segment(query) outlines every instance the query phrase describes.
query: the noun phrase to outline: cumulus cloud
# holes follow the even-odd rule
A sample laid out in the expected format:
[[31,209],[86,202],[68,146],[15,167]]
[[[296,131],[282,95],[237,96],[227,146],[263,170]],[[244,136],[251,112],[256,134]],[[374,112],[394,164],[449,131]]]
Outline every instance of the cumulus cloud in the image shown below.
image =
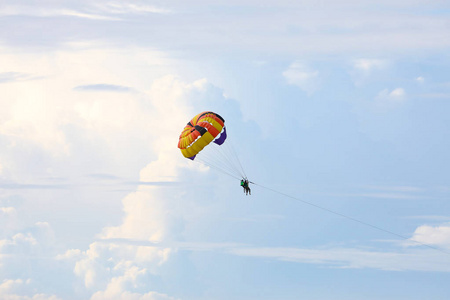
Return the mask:
[[0,260],[4,268],[7,264],[13,266],[14,261],[19,261],[23,259],[20,255],[25,255],[26,259],[30,259],[26,255],[33,254],[50,254],[54,251],[55,239],[53,230],[47,222],[37,222],[30,228],[24,231],[15,233],[11,236],[0,240],[0,253],[9,258]]
[[[10,176],[17,176],[18,164],[27,159],[14,159],[23,149],[29,147],[36,147],[34,154],[43,149],[41,161],[45,161],[48,156],[66,158],[77,156],[81,147],[84,152],[88,151],[87,147],[95,141],[97,152],[109,143],[111,151],[96,158],[97,164],[106,159],[125,161],[131,151],[138,157],[144,157],[136,152],[149,153],[148,148],[136,147],[124,140],[134,138],[134,142],[150,138],[154,134],[147,131],[142,132],[141,128],[149,128],[152,119],[147,116],[150,111],[141,105],[147,100],[143,94],[123,93],[111,93],[106,97],[99,97],[93,93],[86,93],[81,97],[77,91],[73,91],[74,86],[83,90],[122,91],[132,86],[142,91],[148,88],[148,84],[141,79],[146,77],[150,81],[153,75],[143,76],[150,67],[154,72],[170,62],[160,53],[146,50],[129,49],[129,56],[112,49],[102,50],[87,47],[80,51],[62,51],[44,54],[16,53],[9,49],[1,49],[0,63],[5,69],[9,69],[21,74],[36,74],[41,79],[30,81],[6,82],[0,85],[2,108],[0,112],[0,135],[5,136],[9,147],[4,148],[1,159],[4,172],[14,171]],[[120,67],[129,62],[131,57],[141,68],[140,72]],[[49,173],[41,176],[54,177],[56,169],[40,166],[40,170]],[[21,180],[25,179],[27,174],[32,175],[30,165],[24,166]],[[108,85],[93,85],[88,83],[97,81],[101,77]],[[81,137],[72,134],[75,132],[83,132]],[[64,65],[64,70],[59,69],[59,65]]]
[[60,298],[47,291],[51,291],[53,287],[49,284],[45,283],[47,276],[46,272],[52,272],[55,265],[51,257],[55,254],[57,248],[54,233],[50,225],[46,222],[37,222],[34,226],[20,231],[16,231],[9,236],[0,240],[0,271],[4,279],[0,286],[0,299],[7,299],[36,300],[38,299],[55,300]]
[[166,208],[163,202],[170,202],[170,199],[155,190],[151,189],[149,191],[140,193],[136,192],[131,194],[123,200],[125,216],[122,224],[116,227],[106,227],[101,235],[102,240],[91,243],[88,250],[71,249],[57,256],[57,260],[72,262],[74,266],[74,272],[83,282],[84,287],[90,291],[94,292],[92,299],[123,299],[123,297],[133,299],[159,299],[160,294],[153,292],[140,293],[131,291],[148,289],[146,283],[150,275],[157,275],[160,269],[175,250],[171,247],[125,244],[112,240],[105,240],[104,237],[142,238],[146,240],[159,240],[166,237],[169,230],[170,220],[167,215],[169,203]]
[[[3,268],[7,263],[10,263],[14,259],[16,254],[20,255],[21,253],[26,255],[37,251],[39,246],[43,246],[38,244],[38,238],[30,231],[22,232],[16,233],[10,237],[0,240],[0,253],[6,256],[10,256],[10,260],[7,261],[3,260],[2,261]],[[39,227],[33,229],[39,230]]]
[[[173,299],[164,295],[153,292],[141,293],[129,292],[139,287],[141,278],[146,277],[150,274],[157,274],[159,269],[169,258],[175,249],[171,247],[163,247],[147,245],[132,245],[114,242],[115,239],[131,239],[158,242],[168,239],[173,232],[173,225],[176,212],[172,204],[173,200],[179,197],[179,192],[160,188],[156,186],[140,185],[136,192],[131,193],[123,199],[124,216],[120,225],[116,226],[105,227],[99,237],[106,240],[92,243],[87,251],[80,253],[74,249],[66,253],[59,259],[70,259],[78,256],[74,271],[76,275],[83,279],[86,288],[98,291],[93,294],[92,299],[122,299],[123,297],[133,299]],[[168,149],[167,154],[162,154],[161,158],[151,163],[141,171],[141,180],[152,180],[156,179],[171,182],[178,179],[178,167],[174,156],[180,154]]]
[[[376,95],[370,96],[364,99],[358,99],[353,102],[354,107],[353,111],[358,119],[360,130],[366,134],[372,139],[379,141],[387,141],[398,142],[399,138],[404,134],[406,130],[409,130],[410,120],[409,112],[406,108],[410,106],[408,93],[402,86],[395,88],[386,88],[379,91]],[[414,198],[416,195],[409,195],[402,192],[397,195],[401,197],[405,196]]]
[[304,91],[309,95],[310,95],[316,91],[319,85],[319,71],[314,70],[309,67],[304,63],[299,61],[296,61],[289,66],[287,70],[282,73],[285,78],[289,84],[297,86]]
[[[81,83],[100,77],[110,78],[109,82],[130,82],[126,76],[112,72],[110,68],[99,63],[94,58],[85,77],[81,78],[71,77],[79,71],[71,73],[70,66],[62,76],[72,84],[64,83],[64,89],[51,94],[56,98],[44,99],[50,104],[58,104],[58,114],[51,114],[41,119],[31,114],[16,121],[16,126],[23,126],[27,122],[33,121],[36,127],[48,121],[48,130],[60,133],[69,150],[61,157],[51,151],[48,152],[58,160],[69,161],[77,158],[77,150],[82,148],[68,131],[60,129],[66,127],[76,128],[79,134],[90,136],[97,146],[93,152],[98,152],[104,140],[107,145],[108,161],[127,159],[140,150],[129,143],[134,131],[141,141],[137,145],[144,145],[147,163],[140,166],[139,182],[147,183],[151,182],[170,183],[178,181],[180,176],[186,169],[194,171],[197,167],[181,157],[176,145],[176,138],[184,125],[199,109],[195,102],[206,97],[200,96],[210,92],[211,85],[204,79],[187,83],[174,76],[165,76],[158,79],[144,89],[132,94],[114,93],[104,98],[88,93],[82,98],[72,94],[73,86],[87,86]],[[155,275],[176,250],[172,247],[163,247],[136,245],[127,245],[111,242],[91,242],[87,250],[74,248],[54,255],[54,261],[61,262],[66,266],[71,265],[75,276],[79,279],[83,288],[96,299],[120,298],[127,297],[139,299],[171,299],[170,297],[153,291],[142,282]],[[114,225],[105,226],[99,235],[100,239],[136,239],[157,242],[172,238],[179,233],[184,211],[174,205],[174,201],[186,200],[186,192],[181,189],[168,189],[155,185],[141,184],[136,190],[123,198],[123,218]],[[44,149],[46,140],[25,134],[17,135],[23,141],[33,141]],[[26,234],[17,236],[16,241],[20,238],[33,247],[32,239],[38,237]],[[114,84],[114,86],[135,86],[139,88],[139,82],[131,84]],[[52,78],[52,87],[59,84],[59,77]],[[94,169],[90,166],[84,170],[92,174]],[[103,54],[103,64],[108,59],[108,55]],[[17,118],[18,112],[12,111],[11,116]],[[65,98],[66,102],[59,102],[57,98]],[[84,60],[90,60],[88,51]],[[113,58],[115,64],[121,59]],[[69,61],[76,59],[70,55]],[[44,228],[45,224],[35,225]],[[69,54],[62,53],[63,58]],[[105,174],[100,170],[97,174]],[[113,152],[119,148],[119,153]]]
[[[209,90],[209,83],[204,79],[187,83],[174,76],[161,77],[149,84],[148,69],[155,70],[154,65],[163,66],[166,60],[156,53],[143,50],[130,49],[136,54],[125,55],[120,51],[108,50],[93,50],[89,47],[81,52],[61,52],[45,54],[37,57],[30,54],[0,54],[0,60],[5,67],[23,73],[52,74],[35,81],[4,82],[0,87],[4,96],[1,100],[3,109],[0,113],[0,135],[9,143],[10,151],[2,152],[2,158],[9,163],[5,166],[11,178],[30,179],[34,177],[64,176],[68,165],[76,164],[70,171],[79,175],[94,174],[119,174],[112,178],[127,178],[127,172],[135,172],[139,182],[173,183],[179,180],[180,173],[185,169],[196,169],[186,160],[182,160],[175,143],[180,130],[198,109],[193,99]],[[71,273],[79,281],[83,299],[92,295],[96,299],[173,299],[168,296],[154,291],[145,284],[150,277],[156,275],[175,249],[168,247],[161,247],[98,242],[91,242],[87,250],[76,248],[66,250],[58,248],[53,231],[48,222],[37,222],[28,229],[14,231],[0,240],[0,266],[4,274],[11,278],[46,278],[45,270],[56,269],[70,278]],[[99,238],[132,238],[150,241],[162,241],[177,233],[182,211],[173,209],[173,201],[182,198],[183,190],[162,188],[158,185],[142,184],[133,192],[123,198],[123,219],[117,218],[114,225],[105,226],[99,234]],[[36,168],[37,176],[29,176],[33,171],[29,165],[22,170],[18,167],[26,158],[27,152],[22,150],[30,147],[43,155],[47,164],[44,168]],[[97,93],[84,93],[82,98],[78,90],[116,91],[132,85],[139,92],[133,93],[108,93],[108,97],[99,97]],[[140,66],[148,66],[139,73],[135,70],[128,72],[118,65],[130,63],[130,57],[137,59]],[[9,226],[17,211],[13,206],[3,206],[0,212]],[[26,268],[29,263],[36,265],[35,258],[48,266],[39,270]],[[59,213],[67,207],[76,207],[76,202],[56,200],[64,205],[60,207]],[[16,190],[41,186],[41,184],[15,184]],[[105,85],[93,85],[88,82],[98,82],[98,77],[111,84]],[[109,203],[114,200],[108,196],[95,201]],[[106,169],[99,168],[101,159],[105,162]],[[40,198],[31,202],[52,200]],[[141,160],[136,163],[136,156],[142,156]],[[62,70],[58,67],[60,63],[66,67]],[[37,290],[46,292],[42,285]],[[90,150],[86,152],[86,147],[91,144]],[[87,158],[88,164],[81,166]],[[97,220],[100,214],[93,214]],[[136,166],[125,163],[129,161]],[[36,60],[36,64],[28,63]]]
[[129,291],[140,287],[138,285],[145,286],[147,271],[145,268],[140,268],[136,266],[131,266],[132,262],[123,262],[122,264],[116,265],[114,269],[124,269],[124,272],[120,275],[112,278],[104,291],[97,291],[92,295],[91,300],[116,299],[156,300],[174,300],[176,299],[156,292],[138,293]]
[[446,225],[434,226],[424,225],[417,228],[414,233],[411,239],[418,242],[430,245],[434,245],[447,248],[450,248],[450,224],[444,224]]
[[27,280],[17,279],[4,279],[2,283],[0,283],[0,295],[1,299],[8,300],[59,300],[62,299],[54,295],[50,295],[42,293],[33,294],[29,293],[32,295],[26,295],[24,291],[29,292],[32,290],[32,280],[28,279]]
[[[431,249],[421,244],[406,240],[394,244],[403,246],[400,249],[383,251],[370,248],[358,248],[325,246],[312,248],[290,247],[264,247],[252,246],[247,244],[231,243],[222,243],[180,242],[172,244],[180,251],[209,252],[224,253],[233,255],[268,259],[305,264],[312,264],[330,268],[373,269],[388,271],[413,271],[436,272],[450,272],[450,265],[448,260],[443,260],[443,256],[448,254],[436,249]],[[144,241],[130,241],[122,240],[127,245],[144,245],[149,244]],[[414,236],[410,238],[418,241]]]
[[56,255],[55,258],[57,260],[67,260],[78,259],[82,257],[82,251],[79,249],[70,249],[65,252],[66,253]]
[[[213,108],[216,91],[206,79],[188,82],[171,75],[176,62],[172,64],[160,53],[141,48],[95,48],[88,44],[73,48],[74,44],[66,44],[67,49],[37,54],[24,53],[9,49],[1,49],[0,64],[8,73],[0,86],[1,100],[0,122],[2,175],[25,182],[38,178],[65,177],[77,178],[89,174],[118,174],[120,178],[132,177],[138,182],[176,182],[186,170],[195,168],[185,160],[181,162],[176,143],[179,130],[202,107]],[[6,274],[11,286],[19,277],[22,283],[31,278],[30,284],[43,277],[75,276],[66,282],[74,282],[73,291],[81,299],[173,299],[151,284],[178,249],[167,242],[182,234],[187,214],[192,219],[192,210],[186,208],[194,197],[188,189],[166,188],[141,184],[131,193],[125,195],[111,190],[99,192],[96,179],[91,177],[89,191],[68,190],[57,194],[52,190],[42,190],[37,197],[30,193],[25,195],[28,212],[38,211],[30,219],[22,217],[33,228],[16,231],[0,239],[2,274]],[[3,10],[0,14],[12,16],[26,15],[43,17],[66,16],[83,21],[116,19],[124,14],[166,13],[151,6],[132,4],[124,1],[109,3],[103,11],[61,8],[52,10]],[[283,74],[289,84],[296,85],[310,95],[317,89],[321,73],[300,62],[294,62]],[[55,249],[55,230],[65,225],[80,231],[87,227],[86,236],[81,244]],[[336,261],[346,261],[341,266],[361,267],[362,262],[349,262],[349,256],[368,258],[372,253],[345,251],[339,259],[313,258],[322,263],[334,265]],[[153,243],[162,242],[161,246],[117,243],[113,239],[137,239]],[[108,93],[108,97],[102,97],[103,93],[81,93],[78,91],[121,91],[131,86],[136,93]],[[45,290],[48,282],[39,282],[33,290],[41,295],[53,295],[52,291]],[[1,213],[9,219],[21,211],[5,204]],[[386,98],[398,99],[406,95],[401,89],[387,92]],[[210,39],[204,38],[206,32],[198,32],[198,41],[212,45]],[[19,74],[39,74],[39,80],[30,80]],[[278,256],[268,251],[266,257],[293,257],[285,253]],[[5,295],[19,295],[17,291],[5,288]],[[70,236],[73,230],[60,230],[59,238],[64,234]],[[76,27],[74,31],[82,36],[87,33]],[[42,187],[38,184],[26,185],[20,184],[19,187]],[[64,32],[64,40],[72,38],[71,33]],[[40,223],[32,219],[37,216],[45,218]],[[59,222],[51,228],[50,217]],[[155,27],[155,33],[168,33]],[[323,48],[318,42],[311,49]],[[243,256],[244,247],[235,253]],[[36,297],[33,292],[22,297]],[[237,110],[233,110],[231,116],[236,117]],[[210,100],[199,103],[205,97]],[[238,23],[239,32],[244,32]],[[271,43],[278,46],[286,43]]]
[[[74,271],[77,276],[83,280],[85,287],[94,292],[91,299],[120,299],[124,298],[137,299],[174,299],[150,290],[143,283],[148,276],[158,274],[159,270],[175,251],[175,247],[146,245],[126,244],[115,242],[115,240],[139,240],[153,242],[160,242],[172,239],[178,234],[177,229],[178,224],[183,217],[183,211],[175,208],[173,202],[183,198],[184,190],[162,188],[158,185],[150,185],[142,184],[133,192],[122,198],[124,217],[118,226],[106,226],[98,236],[101,240],[90,244],[89,249],[80,253],[74,250],[61,255],[59,259],[76,259]],[[154,82],[146,94],[152,103],[155,110],[149,117],[154,119],[149,123],[153,131],[158,133],[153,148],[154,152],[158,154],[157,159],[151,162],[140,171],[139,182],[151,182],[170,183],[178,181],[184,169],[192,169],[191,164],[184,160],[180,163],[178,150],[174,145],[174,138],[179,132],[180,128],[193,113],[190,103],[190,93],[202,93],[207,91],[207,83],[204,79],[190,83],[185,83],[172,76],[166,76]],[[172,122],[163,122],[167,118],[183,120],[182,123]]]
[[168,222],[167,217],[170,213],[170,203],[165,202],[160,199],[162,195],[158,190],[147,186],[140,186],[137,192],[130,194],[123,199],[124,210],[125,214],[123,222],[120,226],[108,227],[103,230],[103,238],[126,238],[139,239],[153,241],[161,241],[164,237],[168,229],[165,225]]
[[[7,151],[1,152],[3,175],[9,175],[3,185],[11,190],[45,189],[47,197],[39,197],[25,203],[29,211],[33,207],[44,215],[56,202],[59,215],[80,219],[72,211],[84,206],[81,213],[86,221],[90,213],[96,221],[103,220],[97,238],[101,240],[134,239],[157,242],[173,239],[181,233],[186,208],[193,198],[183,188],[167,188],[167,184],[177,183],[184,172],[202,170],[200,166],[182,158],[176,146],[179,133],[188,120],[201,109],[213,109],[219,105],[233,108],[231,115],[236,116],[236,107],[205,79],[186,82],[173,75],[158,76],[171,70],[171,62],[160,53],[143,49],[99,49],[87,44],[80,49],[73,45],[78,51],[60,51],[42,54],[17,53],[8,48],[0,52],[0,64],[21,74],[38,74],[40,79],[32,81],[5,81],[0,87],[3,94],[0,115],[0,134],[8,146]],[[143,278],[154,277],[176,251],[173,246],[129,245],[112,242],[89,242],[87,248],[77,247],[62,249],[56,244],[55,236],[49,222],[35,222],[18,230],[13,229],[1,239],[1,265],[5,274],[12,278],[41,278],[46,267],[20,274],[16,270],[27,270],[24,266],[36,258],[62,273],[75,277],[83,299],[94,294],[96,299],[127,297],[141,299],[172,299],[142,284]],[[137,189],[122,198],[122,218],[111,219],[103,207],[96,212],[86,211],[86,203],[77,203],[86,197],[85,193],[73,189],[72,185],[63,185],[74,196],[63,193],[58,195],[54,190],[60,184],[18,183],[11,179],[20,179],[21,183],[38,178],[60,178],[80,176],[91,181],[110,179],[127,180],[130,174],[138,179],[131,182],[137,183]],[[0,211],[9,226],[17,211],[16,207],[5,205]],[[119,202],[120,198],[113,199],[109,196],[95,197],[95,203],[108,209],[114,201]],[[87,91],[120,92],[131,85],[135,93],[109,93],[105,97]],[[43,166],[28,165],[26,161],[43,161]],[[122,67],[130,64],[140,66],[132,71]],[[26,156],[31,153],[40,153],[39,159]],[[100,79],[109,84],[93,84]],[[54,217],[61,225],[61,217]],[[80,91],[85,91],[80,98]]]
[[375,97],[374,102],[374,108],[383,111],[383,110],[387,110],[398,107],[399,105],[403,104],[406,100],[406,93],[404,89],[402,88],[396,88],[391,90],[389,89],[385,89],[379,92],[377,96]]

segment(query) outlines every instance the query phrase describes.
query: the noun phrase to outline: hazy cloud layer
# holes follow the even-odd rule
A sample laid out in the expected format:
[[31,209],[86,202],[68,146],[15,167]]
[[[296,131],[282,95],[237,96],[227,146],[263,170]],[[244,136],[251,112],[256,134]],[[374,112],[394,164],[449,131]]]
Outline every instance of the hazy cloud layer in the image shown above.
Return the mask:
[[[28,220],[19,221],[30,208],[41,218],[50,207],[59,207],[59,214],[69,214],[68,226],[80,218],[68,212],[79,206],[82,195],[98,191],[102,185],[94,185],[88,181],[114,181],[120,185],[136,186],[135,190],[123,197],[114,226],[102,221],[102,227],[93,235],[108,239],[134,239],[158,242],[174,239],[181,234],[183,220],[193,214],[192,210],[183,209],[196,198],[177,188],[164,188],[178,185],[184,172],[196,173],[200,178],[206,169],[181,158],[174,139],[181,128],[205,103],[205,97],[218,103],[211,106],[234,106],[204,78],[187,84],[174,76],[163,76],[147,85],[141,82],[142,75],[134,74],[131,78],[122,72],[114,73],[115,63],[130,59],[113,51],[86,50],[78,53],[62,52],[46,56],[53,59],[32,65],[26,64],[36,56],[17,54],[12,57],[23,62],[14,68],[56,75],[34,82],[5,82],[2,86],[5,104],[4,117],[0,121],[2,137],[8,141],[9,150],[1,153],[2,175],[9,179],[0,184],[6,190],[23,191],[39,189],[48,192],[48,196],[33,201],[31,194],[25,194],[25,203],[1,207],[0,213],[5,221],[4,239],[0,240],[0,267],[5,280],[2,296],[15,297],[9,286],[13,283],[36,282],[35,287],[22,297],[47,297],[56,299],[55,293],[67,298],[72,290],[56,288],[58,283],[47,284],[47,270],[64,274],[60,279],[72,281],[79,297],[95,299],[176,299],[169,295],[155,291],[147,284],[148,280],[159,276],[160,270],[175,252],[175,248],[90,242],[87,249],[77,248],[64,249],[64,244],[57,240],[49,222],[39,221],[33,224]],[[97,93],[84,93],[81,98],[78,90],[115,92],[124,89],[125,85],[86,85],[81,82],[93,82],[98,78],[127,82],[132,86],[145,87],[136,93],[109,93],[107,97],[99,98]],[[29,159],[23,149],[31,147],[42,156],[45,167],[25,165],[21,168],[21,161]],[[105,203],[97,212],[95,207],[91,217],[97,219],[105,214],[104,206],[110,207],[112,199],[107,195],[102,198],[95,197],[95,203]],[[153,54],[144,50],[130,50],[138,56],[146,55],[146,60],[164,65],[164,59],[148,58]],[[72,178],[70,186],[63,183],[49,184],[45,178],[68,178]],[[48,267],[31,268],[25,273],[18,272],[27,264],[35,264],[35,259]],[[71,68],[70,63],[61,71],[53,60],[76,62]],[[140,175],[133,181],[122,180],[130,170]],[[84,71],[78,68],[77,60],[91,63]],[[87,217],[85,202],[81,207],[84,222]],[[10,178],[15,178],[33,183],[14,183]],[[11,60],[0,56],[5,65],[11,64]],[[49,221],[59,223],[57,214]],[[122,164],[130,160],[136,165]],[[140,164],[134,161],[141,155]],[[67,200],[69,193],[74,201]],[[101,51],[102,61],[97,59]],[[73,164],[78,166],[67,170]]]
[[94,91],[105,92],[129,92],[133,90],[129,87],[124,86],[109,84],[93,84],[89,85],[84,85],[75,87],[74,90],[79,91]]
[[288,84],[295,85],[297,86],[308,94],[312,94],[319,86],[320,78],[319,71],[310,68],[301,62],[297,61],[290,65],[288,69],[283,72],[283,76],[285,77]]
[[[450,44],[447,38],[448,26],[445,15],[424,12],[420,7],[420,2],[413,4],[402,1],[358,3],[351,1],[338,2],[326,1],[319,5],[313,1],[256,3],[252,1],[235,3],[217,3],[213,5],[200,1],[185,3],[178,1],[170,1],[158,6],[139,1],[131,3],[123,1],[98,1],[66,1],[62,3],[45,2],[35,7],[33,1],[23,2],[19,5],[10,0],[0,11],[0,17],[9,18],[4,31],[4,42],[19,45],[26,44],[40,46],[47,46],[66,43],[74,38],[88,40],[98,39],[103,41],[106,36],[114,42],[154,47],[161,49],[175,51],[189,46],[191,55],[198,53],[215,53],[219,55],[227,54],[239,50],[262,56],[267,52],[294,55],[314,55],[327,53],[380,53],[386,51],[396,54],[405,52],[418,53],[431,49],[446,49]],[[39,39],[35,37],[39,29],[47,29],[51,34]],[[438,1],[429,6],[439,8],[448,8],[446,3]],[[364,69],[377,61],[372,60],[370,64],[361,61],[357,64]],[[32,17],[35,28],[27,27],[29,20],[23,17]],[[177,40],[177,47],[173,46],[172,40]],[[12,34],[13,27],[16,34]],[[149,32],[146,28],[153,28]]]
[[[293,298],[312,286],[322,290],[331,270],[350,269],[353,287],[368,286],[376,279],[378,288],[367,291],[379,298],[378,283],[388,279],[394,296],[398,289],[418,298],[422,296],[410,282],[422,279],[423,285],[438,286],[450,275],[447,252],[450,248],[449,223],[445,211],[449,192],[447,171],[449,147],[447,142],[449,85],[447,75],[449,39],[448,2],[440,1],[408,1],[287,1],[168,1],[164,2],[132,1],[5,1],[0,10],[0,203],[0,299],[137,299],[141,300],[208,299],[231,299],[237,296],[261,299],[262,291]],[[198,112],[207,110],[219,111],[226,120],[230,139],[257,185],[252,196],[243,197],[239,181],[183,158],[176,147],[181,128]],[[325,213],[284,198],[284,192],[389,230],[411,239],[386,241],[386,232],[368,232]],[[425,291],[430,298],[448,294],[447,285]],[[310,284],[298,285],[297,276],[307,268]],[[282,194],[263,189],[263,184],[274,185]]]

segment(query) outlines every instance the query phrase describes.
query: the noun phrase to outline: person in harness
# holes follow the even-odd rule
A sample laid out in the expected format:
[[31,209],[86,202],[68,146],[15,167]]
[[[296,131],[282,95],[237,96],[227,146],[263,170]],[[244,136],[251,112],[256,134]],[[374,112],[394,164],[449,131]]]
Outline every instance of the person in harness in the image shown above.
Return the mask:
[[251,195],[251,190],[249,186],[249,182],[247,178],[245,178],[241,180],[241,186],[243,187],[244,191],[245,194],[247,195]]

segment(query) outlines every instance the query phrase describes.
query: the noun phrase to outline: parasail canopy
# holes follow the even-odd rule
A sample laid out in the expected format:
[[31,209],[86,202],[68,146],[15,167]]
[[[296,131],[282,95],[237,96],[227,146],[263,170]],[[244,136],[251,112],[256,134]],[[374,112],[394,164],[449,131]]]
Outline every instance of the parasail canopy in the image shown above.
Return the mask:
[[191,159],[204,164],[237,179],[247,178],[235,150],[227,136],[227,132],[224,118],[218,114],[210,111],[206,111],[198,114],[190,120],[181,132],[178,143],[178,147],[181,151],[184,157]]
[[224,126],[225,120],[220,115],[210,111],[206,111],[197,115],[191,120],[187,124],[184,128],[179,138],[178,147],[181,151],[184,157],[194,160],[197,154],[205,148],[209,144],[213,142],[219,145],[223,144],[227,137],[225,125]]

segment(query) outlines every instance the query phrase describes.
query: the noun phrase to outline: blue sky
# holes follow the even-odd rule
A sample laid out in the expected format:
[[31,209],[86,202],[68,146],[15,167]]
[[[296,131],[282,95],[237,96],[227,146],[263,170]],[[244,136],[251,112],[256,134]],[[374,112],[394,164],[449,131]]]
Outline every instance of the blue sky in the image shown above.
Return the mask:
[[[450,8],[447,1],[250,1],[6,1],[0,6],[0,284],[0,298],[25,300],[88,299],[137,299],[141,300],[206,299],[448,299],[450,274],[450,142],[447,134],[450,128],[450,56]],[[184,158],[176,146],[181,129],[195,114],[207,110],[218,112],[225,118],[229,137],[249,178],[259,185],[252,186],[252,197],[245,197],[237,179]],[[386,233],[303,203],[299,199],[395,233]],[[422,246],[410,240],[430,245],[442,251]],[[270,189],[290,195],[294,200]]]

